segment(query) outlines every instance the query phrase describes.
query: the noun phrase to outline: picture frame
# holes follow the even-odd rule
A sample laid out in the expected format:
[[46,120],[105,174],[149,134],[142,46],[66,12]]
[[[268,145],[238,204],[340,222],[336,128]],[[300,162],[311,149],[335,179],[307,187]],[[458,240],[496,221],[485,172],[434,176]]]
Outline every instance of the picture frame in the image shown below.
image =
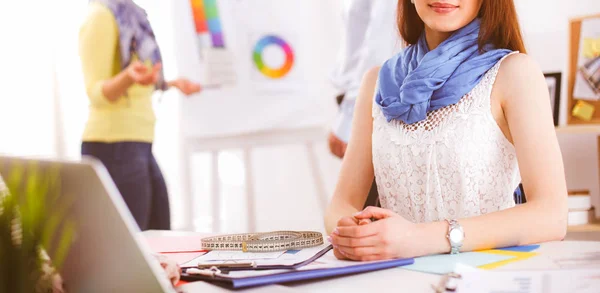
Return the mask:
[[554,124],[557,127],[559,123],[560,105],[561,90],[562,76],[562,72],[552,72],[550,73],[544,73],[549,92]]

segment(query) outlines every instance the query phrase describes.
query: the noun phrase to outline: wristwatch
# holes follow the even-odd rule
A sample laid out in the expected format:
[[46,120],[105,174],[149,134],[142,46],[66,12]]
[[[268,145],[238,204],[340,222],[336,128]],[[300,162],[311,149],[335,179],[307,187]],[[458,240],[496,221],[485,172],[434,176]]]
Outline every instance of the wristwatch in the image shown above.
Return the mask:
[[447,218],[448,225],[449,223],[448,233],[446,236],[448,239],[450,243],[451,247],[451,254],[456,254],[460,252],[460,248],[462,247],[464,238],[465,238],[465,234],[463,229],[461,225],[455,220],[448,220]]

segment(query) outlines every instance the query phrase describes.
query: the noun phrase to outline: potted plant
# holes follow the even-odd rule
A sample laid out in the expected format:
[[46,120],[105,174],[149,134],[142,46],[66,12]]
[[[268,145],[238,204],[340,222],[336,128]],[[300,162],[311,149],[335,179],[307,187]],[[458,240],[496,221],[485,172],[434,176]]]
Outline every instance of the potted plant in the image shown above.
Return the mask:
[[[57,205],[60,194],[60,186],[56,170],[43,172],[30,172],[26,173],[16,168],[3,180],[0,176],[0,292],[63,292],[62,281],[58,273],[64,261],[74,236],[75,228],[74,223],[65,218],[65,212],[68,206],[61,206]],[[48,207],[52,207],[52,212],[48,213]]]

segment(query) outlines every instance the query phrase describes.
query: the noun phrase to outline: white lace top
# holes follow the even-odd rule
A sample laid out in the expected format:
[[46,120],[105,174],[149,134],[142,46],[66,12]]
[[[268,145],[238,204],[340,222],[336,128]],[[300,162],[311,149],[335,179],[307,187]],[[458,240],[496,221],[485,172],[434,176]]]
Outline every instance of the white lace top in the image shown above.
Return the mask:
[[388,123],[378,105],[374,104],[373,111],[373,162],[381,205],[414,222],[427,222],[470,217],[505,209],[515,206],[513,194],[521,180],[514,147],[506,138],[497,124],[491,112],[491,91],[502,59],[485,74],[480,83],[457,103],[429,113],[427,119],[411,125],[395,120]]

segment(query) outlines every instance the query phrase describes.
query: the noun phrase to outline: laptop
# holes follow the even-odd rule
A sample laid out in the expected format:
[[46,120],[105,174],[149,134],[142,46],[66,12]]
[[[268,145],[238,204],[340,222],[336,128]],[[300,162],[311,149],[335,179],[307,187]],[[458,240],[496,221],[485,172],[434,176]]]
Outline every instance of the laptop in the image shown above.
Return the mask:
[[[0,157],[0,174],[6,180],[16,166],[23,168],[26,173],[31,171],[46,172],[51,168],[58,168],[61,192],[58,205],[72,202],[66,216],[76,223],[76,237],[70,248],[61,272],[67,292],[175,292],[164,271],[141,237],[139,228],[105,167],[97,159],[86,157],[79,161],[71,161],[8,157]],[[47,214],[57,211],[56,206],[47,206]]]

